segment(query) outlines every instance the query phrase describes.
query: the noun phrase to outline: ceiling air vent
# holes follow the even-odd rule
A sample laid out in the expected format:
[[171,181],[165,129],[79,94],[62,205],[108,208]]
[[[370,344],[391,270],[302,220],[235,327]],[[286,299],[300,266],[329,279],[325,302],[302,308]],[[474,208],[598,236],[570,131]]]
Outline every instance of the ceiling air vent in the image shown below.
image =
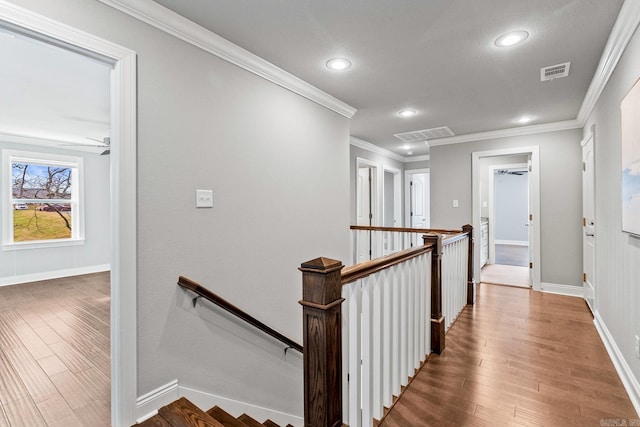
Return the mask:
[[541,69],[541,81],[548,81],[568,76],[570,67],[570,61],[565,63],[559,64],[542,68]]
[[395,137],[405,142],[417,142],[440,138],[445,137],[456,136],[448,127],[444,126],[445,127],[441,127],[416,131],[394,134]]

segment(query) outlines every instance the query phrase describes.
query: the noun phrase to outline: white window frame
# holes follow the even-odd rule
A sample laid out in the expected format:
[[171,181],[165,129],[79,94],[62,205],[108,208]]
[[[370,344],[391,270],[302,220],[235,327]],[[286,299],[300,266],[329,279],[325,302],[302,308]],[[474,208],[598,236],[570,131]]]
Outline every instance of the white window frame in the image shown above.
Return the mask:
[[[85,242],[84,227],[84,202],[83,179],[83,161],[82,157],[35,152],[10,150],[2,150],[2,173],[1,186],[3,211],[2,220],[2,250],[18,250],[65,246],[81,245]],[[70,200],[24,199],[25,203],[43,203],[50,202],[71,204],[72,237],[68,238],[15,242],[13,231],[13,209],[15,201],[12,195],[12,171],[11,164],[14,162],[67,167],[74,169],[71,175],[71,186],[72,194]]]

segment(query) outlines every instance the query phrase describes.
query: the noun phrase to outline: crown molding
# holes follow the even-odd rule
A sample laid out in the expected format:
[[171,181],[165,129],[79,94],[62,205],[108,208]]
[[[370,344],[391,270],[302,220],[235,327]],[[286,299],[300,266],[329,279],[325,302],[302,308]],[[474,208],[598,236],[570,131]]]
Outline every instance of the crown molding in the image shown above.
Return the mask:
[[357,147],[404,163],[412,162],[425,161],[429,160],[431,156],[426,155],[411,157],[405,157],[396,153],[358,138],[351,136],[350,139],[350,144]]
[[403,159],[404,163],[416,162],[425,161],[429,161],[430,159],[430,155],[420,155],[422,156],[406,157]]
[[435,146],[477,141],[500,138],[529,135],[550,132],[581,128],[583,125],[574,119],[565,121],[536,125],[525,126],[514,128],[483,132],[446,137],[436,139],[427,141],[430,147]]
[[176,37],[252,73],[325,107],[349,119],[356,113],[356,109],[250,52],[176,13],[150,0],[98,0],[109,6]]
[[591,82],[577,116],[577,120],[583,127],[591,114],[599,98],[607,84],[634,33],[640,22],[640,0],[625,0],[610,35],[593,78]]

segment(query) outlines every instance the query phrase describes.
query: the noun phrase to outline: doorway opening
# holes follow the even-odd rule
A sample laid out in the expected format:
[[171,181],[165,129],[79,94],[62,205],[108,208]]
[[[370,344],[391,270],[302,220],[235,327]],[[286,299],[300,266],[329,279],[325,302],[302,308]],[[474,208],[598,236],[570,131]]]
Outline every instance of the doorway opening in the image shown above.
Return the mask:
[[474,247],[474,276],[484,282],[530,287],[536,290],[540,290],[539,170],[539,148],[534,146],[472,153],[472,172],[473,188],[472,199],[473,221],[476,243]]
[[[356,225],[363,226],[375,226],[379,225],[379,208],[378,167],[375,163],[362,159],[358,158],[356,168],[357,172],[356,181]],[[373,253],[378,253],[374,245],[372,233],[368,232],[357,233],[355,245],[355,262],[358,263],[373,259]]]
[[[482,217],[481,224],[481,239],[484,249],[481,254],[481,282],[497,284],[508,284],[516,286],[531,287],[529,268],[530,261],[529,228],[529,155],[499,156],[481,159],[481,167],[487,163],[488,184],[486,192],[481,189],[482,209],[488,204],[488,217]],[[506,163],[514,160],[520,161],[523,163]],[[488,200],[483,199],[488,195]],[[488,248],[486,240],[488,236]]]
[[111,425],[118,427],[134,424],[136,417],[137,381],[136,326],[136,220],[136,53],[130,50],[9,3],[1,3],[0,8],[0,27],[23,34],[109,64],[112,68],[110,75],[110,202],[107,208],[110,215],[110,259],[111,272],[108,285],[111,297],[110,318]]

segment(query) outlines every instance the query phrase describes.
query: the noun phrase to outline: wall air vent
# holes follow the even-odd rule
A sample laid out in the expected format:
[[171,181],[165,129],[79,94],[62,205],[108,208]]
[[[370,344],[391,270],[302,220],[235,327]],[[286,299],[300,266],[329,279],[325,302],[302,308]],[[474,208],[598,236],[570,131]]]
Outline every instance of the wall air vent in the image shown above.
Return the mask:
[[445,137],[456,136],[447,126],[441,127],[428,129],[416,131],[394,134],[394,136],[404,142],[409,142],[407,143],[425,141]]
[[554,65],[541,68],[541,81],[550,81],[558,78],[567,77],[569,74],[570,66],[570,62]]

